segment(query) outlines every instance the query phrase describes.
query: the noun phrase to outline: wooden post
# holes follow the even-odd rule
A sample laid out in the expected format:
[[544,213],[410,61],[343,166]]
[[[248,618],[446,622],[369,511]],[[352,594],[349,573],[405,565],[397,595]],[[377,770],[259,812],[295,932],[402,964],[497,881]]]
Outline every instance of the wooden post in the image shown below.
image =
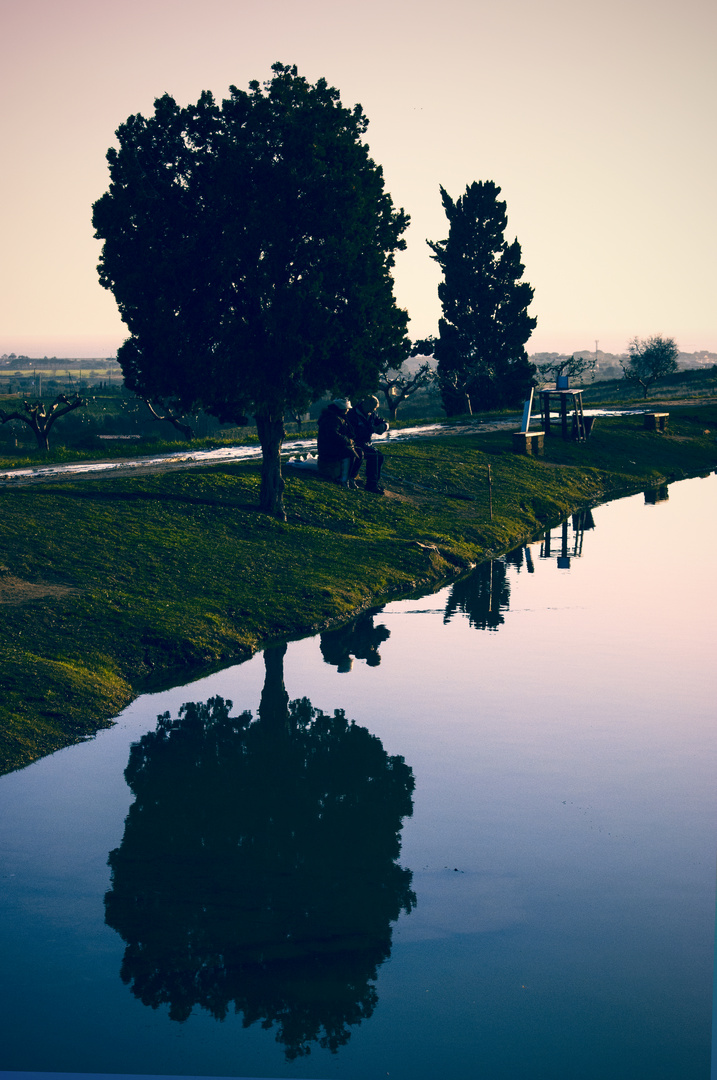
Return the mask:
[[550,391],[541,391],[541,406],[543,425],[543,429],[546,436],[550,436],[551,432],[550,427]]
[[492,491],[492,482],[491,467],[489,463],[487,467],[488,471],[488,479],[489,501],[490,520],[493,521],[493,514]]

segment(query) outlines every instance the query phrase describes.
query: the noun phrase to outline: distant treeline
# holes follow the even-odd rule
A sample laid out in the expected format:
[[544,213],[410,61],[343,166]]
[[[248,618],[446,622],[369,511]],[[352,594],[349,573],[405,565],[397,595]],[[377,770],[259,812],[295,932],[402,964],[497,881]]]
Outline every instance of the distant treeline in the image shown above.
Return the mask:
[[114,366],[119,370],[116,357],[84,358],[33,357],[29,357],[25,355],[3,354],[0,358],[0,367],[20,370],[38,368],[50,368],[59,370],[78,369],[105,368],[109,365]]

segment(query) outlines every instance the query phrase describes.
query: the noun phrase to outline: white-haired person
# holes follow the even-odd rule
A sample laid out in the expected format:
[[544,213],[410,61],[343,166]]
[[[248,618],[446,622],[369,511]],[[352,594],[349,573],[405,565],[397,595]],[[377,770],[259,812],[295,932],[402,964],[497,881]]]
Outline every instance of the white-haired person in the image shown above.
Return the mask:
[[318,420],[318,469],[320,474],[335,481],[345,487],[356,487],[355,482],[352,477],[352,471],[361,464],[361,456],[354,443],[352,430],[347,418],[352,403],[347,398],[336,398],[323,410]]
[[360,456],[358,463],[354,462],[349,474],[349,482],[355,479],[360,469],[362,460],[366,462],[366,476],[365,491],[384,495],[384,489],[380,483],[381,472],[385,456],[370,442],[374,434],[382,434],[388,430],[388,423],[376,414],[380,401],[374,396],[370,395],[358,402],[356,406],[349,409],[347,418],[353,434],[353,441]]

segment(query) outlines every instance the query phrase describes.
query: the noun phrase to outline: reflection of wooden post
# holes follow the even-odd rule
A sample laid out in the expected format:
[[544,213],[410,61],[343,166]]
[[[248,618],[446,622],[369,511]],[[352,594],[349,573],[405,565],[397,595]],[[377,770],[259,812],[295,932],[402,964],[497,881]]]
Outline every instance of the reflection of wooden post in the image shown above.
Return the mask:
[[568,551],[568,524],[567,519],[562,524],[562,536],[561,553],[557,559],[557,565],[559,569],[570,569],[570,557]]
[[583,520],[582,513],[574,514],[572,519],[573,535],[573,550],[572,554],[577,557],[581,556],[583,538],[584,534],[583,527]]
[[525,546],[525,552],[527,569],[529,573],[534,573],[534,566],[532,558],[532,554],[529,546]]

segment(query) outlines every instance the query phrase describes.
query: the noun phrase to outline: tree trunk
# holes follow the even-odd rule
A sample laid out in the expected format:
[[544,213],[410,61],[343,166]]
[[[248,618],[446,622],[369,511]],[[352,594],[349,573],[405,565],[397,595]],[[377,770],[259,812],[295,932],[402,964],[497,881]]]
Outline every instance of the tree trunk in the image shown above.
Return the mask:
[[278,417],[256,414],[256,418],[258,435],[262,451],[261,485],[260,496],[260,509],[282,521],[286,520],[283,502],[284,481],[281,472],[281,463],[280,452],[285,433],[283,416]]
[[38,449],[44,452],[49,452],[49,428],[45,429],[41,428],[40,425],[34,424],[36,425],[31,425],[35,434],[37,443]]

